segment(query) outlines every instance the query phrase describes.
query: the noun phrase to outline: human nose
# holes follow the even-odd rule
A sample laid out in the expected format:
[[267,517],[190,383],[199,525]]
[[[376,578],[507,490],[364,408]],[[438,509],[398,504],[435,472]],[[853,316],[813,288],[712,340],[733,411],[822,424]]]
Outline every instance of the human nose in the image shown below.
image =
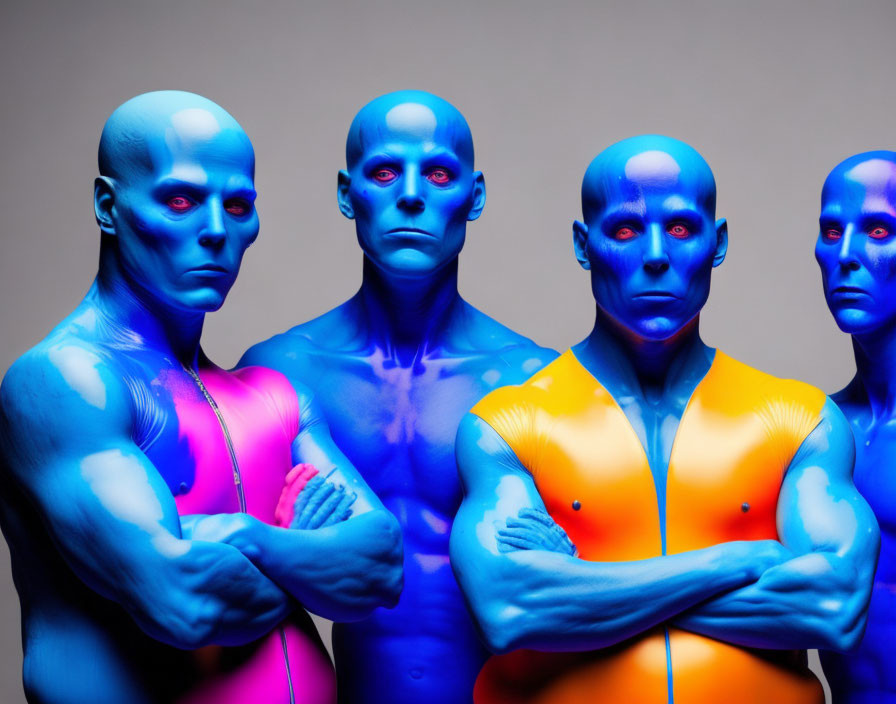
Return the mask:
[[841,271],[845,272],[859,270],[860,264],[857,254],[853,248],[853,242],[857,239],[855,236],[855,228],[851,225],[847,225],[842,235],[838,252],[838,261]]
[[647,237],[647,247],[643,257],[643,261],[645,269],[653,273],[661,273],[665,271],[669,268],[669,258],[665,246],[665,235],[662,229],[657,225],[653,225],[648,228]]
[[207,202],[208,214],[205,224],[200,233],[199,241],[200,245],[210,247],[219,247],[226,237],[226,231],[224,223],[223,208],[223,203],[216,199],[210,199]]
[[403,175],[402,187],[398,200],[398,207],[404,210],[412,212],[421,212],[424,208],[424,202],[421,193],[420,172],[413,168],[408,168]]

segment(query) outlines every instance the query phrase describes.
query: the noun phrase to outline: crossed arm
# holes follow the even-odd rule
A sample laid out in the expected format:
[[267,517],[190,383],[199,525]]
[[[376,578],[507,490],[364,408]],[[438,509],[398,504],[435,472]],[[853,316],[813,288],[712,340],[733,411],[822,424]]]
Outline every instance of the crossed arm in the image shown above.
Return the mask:
[[147,635],[178,648],[191,649],[210,643],[230,645],[253,641],[275,627],[294,608],[291,599],[234,547],[225,544],[183,539],[174,500],[161,475],[133,441],[130,402],[120,376],[88,348],[74,344],[44,352],[31,352],[10,369],[0,389],[0,443],[3,474],[23,489],[66,563],[82,581],[99,594],[121,605]]
[[292,447],[294,465],[311,464],[318,471],[296,495],[295,516],[288,528],[272,526],[247,516],[233,514],[204,517],[192,524],[192,537],[225,542],[236,547],[277,584],[291,594],[308,610],[331,620],[348,621],[364,618],[378,606],[395,606],[402,587],[402,545],[400,528],[394,516],[388,512],[334,443],[309,391],[295,384],[300,404],[301,429]]
[[879,530],[873,513],[853,484],[854,441],[847,422],[837,407],[828,398],[822,412],[822,420],[805,441],[791,463],[784,478],[777,507],[778,534],[788,553],[784,561],[767,569],[756,582],[717,597],[682,614],[673,620],[675,626],[739,645],[761,648],[821,648],[844,651],[859,644],[864,630],[879,546]]
[[[578,559],[557,526],[545,520],[546,513],[531,476],[500,436],[483,420],[470,413],[461,424],[457,445],[458,463],[466,494],[451,535],[451,562],[488,646],[497,653],[523,647],[545,650],[586,650],[609,646],[665,622],[726,640],[751,646],[771,626],[764,647],[813,647],[834,642],[836,647],[849,647],[861,634],[876,550],[877,533],[874,518],[851,484],[852,435],[842,437],[839,412],[826,406],[823,424],[816,434],[817,445],[807,443],[788,471],[778,511],[783,545],[777,541],[734,541],[684,553],[631,562],[592,562]],[[843,609],[836,624],[806,614],[813,610],[827,614]],[[851,538],[831,523],[852,520]],[[830,485],[824,476],[834,463],[837,467]],[[793,623],[801,623],[802,630],[792,635]]]

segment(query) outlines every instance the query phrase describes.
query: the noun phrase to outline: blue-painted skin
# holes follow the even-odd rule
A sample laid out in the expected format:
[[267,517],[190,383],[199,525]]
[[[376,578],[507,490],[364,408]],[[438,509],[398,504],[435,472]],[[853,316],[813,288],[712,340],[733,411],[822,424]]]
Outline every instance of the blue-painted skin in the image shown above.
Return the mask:
[[[878,544],[874,518],[850,481],[854,444],[844,417],[828,399],[820,420],[787,470],[777,514],[783,544],[769,540],[722,543],[709,548],[634,562],[589,562],[572,557],[570,545],[542,525],[545,508],[530,474],[491,426],[471,412],[461,422],[457,443],[458,463],[466,493],[451,536],[451,558],[489,647],[499,653],[519,648],[576,652],[607,647],[664,622],[734,644],[761,648],[852,647],[860,636],[870,577]],[[643,136],[624,140],[601,153],[588,168],[582,188],[584,222],[573,223],[575,254],[583,268],[589,270],[597,310],[593,331],[572,349],[577,359],[607,388],[636,432],[647,454],[661,507],[672,443],[688,399],[710,367],[715,352],[699,337],[699,314],[709,295],[711,270],[723,262],[727,248],[727,221],[715,218],[715,182],[707,163],[689,145],[663,136]],[[823,467],[822,490],[803,470],[812,466]]]
[[334,310],[250,349],[240,363],[269,366],[311,387],[338,444],[401,525],[405,549],[405,587],[396,609],[376,611],[370,619],[333,628],[340,701],[354,704],[455,703],[470,700],[473,683],[486,654],[476,635],[448,561],[449,530],[462,497],[454,455],[454,440],[460,417],[481,397],[496,386],[522,381],[557,355],[500,325],[462,300],[457,289],[457,267],[468,221],[478,217],[485,203],[484,178],[473,166],[472,136],[462,115],[446,101],[425,92],[403,91],[380,97],[361,109],[351,125],[346,146],[347,169],[339,172],[337,197],[341,213],[355,221],[358,240],[364,254],[362,285],[357,294]]
[[829,175],[823,186],[819,235],[814,253],[821,269],[826,300],[840,329],[852,335],[857,371],[852,381],[842,390],[832,396],[849,421],[856,439],[855,483],[876,514],[882,533],[881,550],[874,583],[866,633],[857,651],[848,654],[822,653],[823,667],[831,685],[834,701],[852,704],[885,704],[896,702],[896,670],[892,663],[892,648],[896,638],[896,477],[891,468],[896,452],[896,151],[878,151],[856,155],[839,164]]
[[[254,153],[246,134],[229,114],[203,97],[174,91],[139,95],[116,110],[106,124],[100,146],[94,205],[102,239],[98,278],[76,310],[10,368],[0,390],[3,489],[0,512],[22,606],[25,690],[29,701],[45,703],[172,702],[215,682],[217,673],[237,674],[263,643],[271,643],[281,680],[255,683],[237,701],[289,701],[279,631],[290,633],[294,674],[308,675],[308,681],[292,682],[299,701],[333,701],[332,671],[308,616],[296,606],[296,599],[328,618],[361,618],[378,606],[396,602],[402,583],[399,527],[333,444],[306,391],[285,383],[284,407],[301,407],[301,426],[291,445],[280,419],[268,420],[270,388],[249,389],[250,370],[238,378],[213,366],[198,347],[204,315],[220,307],[238,272],[243,254],[260,227],[254,205]],[[254,489],[266,484],[279,493],[285,469],[252,460],[237,406],[218,398],[241,458],[244,489],[234,487],[235,469],[227,459],[222,429],[187,369],[263,403],[246,407],[249,436],[282,438],[285,466],[310,461],[330,478],[308,486],[296,520],[311,530],[278,529],[244,513],[179,517],[175,501],[194,499],[205,505],[238,512],[237,493],[244,490],[250,513],[261,497]],[[201,453],[222,451],[221,483],[209,485],[199,473]],[[317,657],[325,664],[312,674],[296,666]],[[211,429],[207,436],[191,435],[191,422]],[[231,647],[191,652],[210,643]],[[222,692],[213,701],[232,701]]]

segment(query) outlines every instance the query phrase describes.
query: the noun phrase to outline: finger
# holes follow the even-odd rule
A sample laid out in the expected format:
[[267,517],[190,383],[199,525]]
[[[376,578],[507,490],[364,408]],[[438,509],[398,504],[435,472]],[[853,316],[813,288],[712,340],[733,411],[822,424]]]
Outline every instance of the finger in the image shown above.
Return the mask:
[[539,549],[533,546],[530,542],[513,537],[499,537],[497,544],[500,552],[508,552],[516,550],[526,550]]
[[320,527],[329,517],[345,495],[345,488],[340,486],[335,488],[323,502],[322,501],[312,516],[309,521],[309,528],[314,529]]
[[520,533],[516,532],[506,533],[499,532],[498,535],[501,539],[527,543],[528,545],[533,546],[532,549],[549,549],[548,544],[538,536],[534,536],[529,533]]
[[358,496],[353,493],[349,493],[342,497],[338,505],[333,510],[321,526],[324,527],[336,524],[345,520],[351,516],[353,503]]
[[293,506],[293,516],[290,524],[290,528],[298,528],[303,513],[308,502],[315,492],[316,489],[323,483],[323,479],[318,475],[309,480],[303,489],[299,494]]
[[529,508],[524,508],[519,511],[519,516],[533,519],[546,526],[547,527],[551,528],[557,525],[556,523],[546,512],[539,509]]
[[[305,499],[301,508],[297,513],[295,521],[297,528],[303,529],[307,529],[309,521],[323,501],[325,501],[335,488],[332,484],[327,484],[322,478],[319,484],[314,486],[312,490]],[[305,493],[305,492],[300,493],[300,503]],[[319,478],[315,477],[312,481],[313,482]]]

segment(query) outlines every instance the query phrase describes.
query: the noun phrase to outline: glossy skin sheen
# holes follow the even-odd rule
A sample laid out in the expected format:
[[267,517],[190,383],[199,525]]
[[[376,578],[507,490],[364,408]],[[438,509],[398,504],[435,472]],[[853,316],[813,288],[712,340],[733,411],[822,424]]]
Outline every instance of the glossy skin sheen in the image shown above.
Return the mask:
[[521,382],[555,356],[492,320],[461,299],[457,290],[457,258],[464,241],[466,222],[477,218],[485,201],[483,174],[473,169],[473,142],[463,117],[448,103],[428,93],[406,91],[383,96],[364,107],[352,123],[347,144],[347,169],[339,173],[338,198],[341,211],[355,221],[359,243],[365,255],[361,291],[336,309],[248,350],[241,363],[269,366],[311,387],[338,444],[401,525],[405,549],[405,588],[395,610],[377,610],[368,620],[335,626],[334,641],[340,700],[354,704],[451,703],[469,701],[477,673],[486,658],[449,565],[448,537],[461,497],[453,444],[460,419],[484,394],[501,385]]
[[[728,240],[725,220],[714,221],[715,183],[708,166],[691,147],[666,137],[646,136],[622,141],[599,154],[587,171],[582,189],[584,221],[573,224],[575,252],[582,266],[591,271],[597,318],[591,335],[522,386],[502,389],[483,399],[461,423],[456,453],[466,494],[451,535],[451,560],[487,643],[499,654],[523,648],[553,653],[518,652],[489,661],[477,682],[476,702],[560,704],[596,701],[707,703],[821,702],[821,692],[798,653],[765,653],[757,649],[849,648],[861,637],[878,539],[874,518],[852,484],[853,443],[845,419],[820,391],[755,371],[704,345],[698,333],[699,313],[708,296],[711,271],[723,261]],[[578,553],[557,536],[565,527]]]
[[882,151],[856,155],[839,164],[827,178],[822,193],[820,230],[815,252],[822,274],[826,301],[840,329],[852,335],[857,367],[856,377],[842,390],[832,397],[849,421],[856,440],[857,455],[854,477],[856,485],[873,509],[881,528],[881,551],[874,582],[866,632],[858,650],[847,654],[822,653],[822,661],[836,702],[855,704],[885,704],[896,702],[896,670],[893,666],[892,648],[896,635],[896,480],[891,468],[896,454],[896,246],[896,152]]
[[[96,218],[103,234],[97,280],[77,309],[11,367],[0,389],[3,491],[0,513],[22,607],[25,688],[29,701],[45,703],[88,702],[332,702],[335,698],[334,673],[310,620],[296,601],[329,618],[358,618],[396,599],[400,588],[400,540],[396,524],[334,445],[307,394],[270,369],[225,372],[208,361],[198,346],[204,314],[220,307],[237,274],[243,253],[257,236],[252,147],[239,125],[216,104],[189,93],[163,92],[141,95],[119,107],[106,124],[100,146],[100,171],[95,190]],[[273,527],[282,495],[293,501],[302,530]],[[309,472],[287,473],[304,461],[329,476],[325,483],[308,484],[296,500],[296,486]]]

